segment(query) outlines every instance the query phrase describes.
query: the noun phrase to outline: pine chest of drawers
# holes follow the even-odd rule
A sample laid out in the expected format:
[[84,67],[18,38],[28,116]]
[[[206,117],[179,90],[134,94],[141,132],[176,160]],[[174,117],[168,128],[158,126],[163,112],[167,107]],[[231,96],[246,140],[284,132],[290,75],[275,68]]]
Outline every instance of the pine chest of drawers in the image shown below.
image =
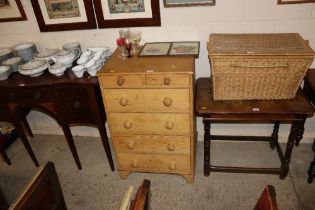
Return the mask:
[[194,57],[135,57],[123,60],[118,55],[118,51],[116,51],[105,66],[98,74],[100,84],[113,145],[121,178],[126,178],[130,172],[145,172],[178,174],[184,176],[189,183],[193,182],[195,166],[195,138],[194,95]]

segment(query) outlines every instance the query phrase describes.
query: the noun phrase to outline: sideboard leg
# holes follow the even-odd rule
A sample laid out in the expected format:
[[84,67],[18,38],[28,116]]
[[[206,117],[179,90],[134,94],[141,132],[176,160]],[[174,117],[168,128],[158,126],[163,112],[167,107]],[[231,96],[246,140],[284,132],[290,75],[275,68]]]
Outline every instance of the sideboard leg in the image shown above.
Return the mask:
[[108,139],[105,126],[104,124],[100,124],[102,125],[98,125],[98,127],[100,134],[102,142],[107,158],[110,165],[111,170],[114,171],[115,169],[113,161],[111,152]]
[[273,131],[271,137],[272,138],[270,142],[270,147],[271,149],[275,149],[275,147],[278,141],[278,135],[280,122],[278,121],[276,121],[274,125]]
[[296,131],[295,142],[295,146],[298,146],[303,137],[304,131],[304,126],[306,119],[306,118],[302,121],[304,122],[300,122],[297,127]]
[[16,123],[15,121],[14,126],[16,129],[19,136],[27,151],[35,165],[36,167],[37,165],[38,168],[39,164],[36,158],[29,142],[26,136],[23,128],[21,124],[17,122]]
[[67,125],[61,125],[62,128],[67,141],[69,147],[72,153],[74,159],[77,165],[78,169],[80,169],[81,171],[82,168],[78,155],[73,138],[72,134],[71,133],[70,127]]
[[0,153],[4,160],[8,165],[11,165],[11,162],[6,153],[7,152],[3,151],[5,150],[0,148]]
[[192,184],[194,181],[194,175],[192,174],[189,175],[185,174],[180,174],[187,180],[185,181],[189,184]]
[[203,119],[204,127],[204,176],[209,176],[210,174],[210,149],[211,145],[210,134],[210,121],[204,120]]
[[21,119],[26,130],[30,137],[34,137],[29,125],[29,124],[26,119],[26,116]]

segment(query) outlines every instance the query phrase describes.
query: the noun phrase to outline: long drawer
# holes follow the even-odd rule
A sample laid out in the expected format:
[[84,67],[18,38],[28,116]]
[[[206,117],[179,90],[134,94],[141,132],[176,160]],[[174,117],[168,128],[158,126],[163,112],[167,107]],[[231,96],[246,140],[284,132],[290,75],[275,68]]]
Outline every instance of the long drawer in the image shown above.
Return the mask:
[[186,112],[190,112],[189,95],[189,89],[105,89],[103,95],[105,98],[107,111],[112,112]]
[[191,130],[190,131],[190,126],[191,114],[171,114],[149,113],[109,113],[108,116],[110,127],[111,133],[116,134],[150,134],[173,135],[189,135]]
[[190,160],[190,155],[184,156],[159,155],[151,155],[129,154],[124,154],[118,153],[117,157],[119,168],[119,170],[143,171],[148,172],[155,172],[182,173],[187,174],[191,173]]
[[111,137],[114,145],[116,152],[121,153],[132,153],[153,154],[177,155],[190,155],[190,136],[172,136],[150,135],[115,135]]

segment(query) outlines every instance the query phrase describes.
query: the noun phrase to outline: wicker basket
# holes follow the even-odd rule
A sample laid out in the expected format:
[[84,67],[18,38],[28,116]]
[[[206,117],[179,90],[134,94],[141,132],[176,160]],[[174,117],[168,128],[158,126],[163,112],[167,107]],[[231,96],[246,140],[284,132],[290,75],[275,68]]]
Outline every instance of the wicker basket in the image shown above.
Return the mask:
[[314,58],[314,51],[310,48],[305,40],[298,34],[211,34],[209,40],[208,48],[211,67],[211,73],[213,93],[214,100],[258,100],[287,99],[294,98],[297,90]]

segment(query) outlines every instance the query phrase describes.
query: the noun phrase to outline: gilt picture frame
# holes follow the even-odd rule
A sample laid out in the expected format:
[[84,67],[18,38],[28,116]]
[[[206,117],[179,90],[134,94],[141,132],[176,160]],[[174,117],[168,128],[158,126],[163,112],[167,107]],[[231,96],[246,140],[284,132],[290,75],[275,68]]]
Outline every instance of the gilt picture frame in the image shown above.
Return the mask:
[[0,0],[0,22],[20,21],[24,21],[28,19],[27,18],[24,10],[20,0]]
[[184,41],[182,42],[173,42],[170,48],[169,53],[170,56],[195,56],[197,59],[199,56],[200,46],[200,42],[198,41]]
[[307,3],[314,3],[315,1],[315,0],[278,0],[277,4],[292,4]]
[[159,26],[161,26],[159,0],[93,0],[97,20],[99,28],[111,28],[134,27]]
[[174,7],[184,7],[201,6],[214,6],[215,4],[215,0],[163,0],[164,6],[165,8]]
[[167,56],[169,52],[172,42],[151,42],[149,43],[145,43],[145,44],[139,53],[140,58],[142,55],[143,57],[148,56]]
[[58,31],[76,30],[89,29],[94,29],[97,27],[95,17],[94,18],[93,2],[90,0],[40,0],[42,1],[34,0],[30,0],[41,32]]

